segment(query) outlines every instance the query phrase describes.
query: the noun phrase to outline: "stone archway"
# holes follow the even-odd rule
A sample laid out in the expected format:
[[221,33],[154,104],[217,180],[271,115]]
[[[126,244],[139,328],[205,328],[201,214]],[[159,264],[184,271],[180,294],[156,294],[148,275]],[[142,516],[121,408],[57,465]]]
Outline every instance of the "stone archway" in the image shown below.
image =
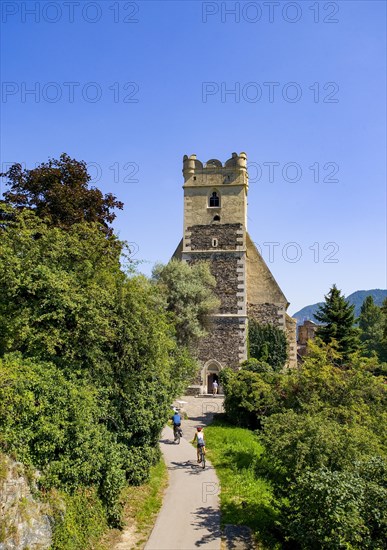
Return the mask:
[[[212,394],[212,385],[215,379],[219,383],[219,375],[222,368],[218,361],[214,360],[209,360],[205,365],[203,370],[203,374],[202,378],[203,384],[202,390],[204,394]],[[223,393],[219,384],[218,393]]]

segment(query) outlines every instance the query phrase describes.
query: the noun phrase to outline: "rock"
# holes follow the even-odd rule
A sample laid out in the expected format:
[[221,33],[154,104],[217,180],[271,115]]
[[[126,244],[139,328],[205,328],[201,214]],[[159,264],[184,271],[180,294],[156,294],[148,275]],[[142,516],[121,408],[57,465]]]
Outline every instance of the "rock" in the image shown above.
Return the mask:
[[41,550],[50,548],[52,539],[52,532],[50,510],[48,505],[39,501],[33,496],[25,471],[24,466],[5,455],[0,455],[0,550],[21,550],[25,549],[34,550]]

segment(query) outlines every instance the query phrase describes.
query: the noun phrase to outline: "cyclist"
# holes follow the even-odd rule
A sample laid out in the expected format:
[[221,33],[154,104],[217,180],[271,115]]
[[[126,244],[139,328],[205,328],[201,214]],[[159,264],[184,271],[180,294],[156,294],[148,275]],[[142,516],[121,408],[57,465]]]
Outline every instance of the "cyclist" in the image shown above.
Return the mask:
[[204,433],[202,427],[198,426],[196,431],[192,443],[196,443],[194,442],[197,441],[197,460],[199,464],[201,461],[200,454],[200,450],[202,447],[204,455],[206,452],[205,446]]
[[175,409],[175,412],[173,416],[172,415],[173,430],[174,436],[176,440],[177,431],[178,427],[179,429],[181,425],[181,417],[179,413],[178,414],[178,409]]

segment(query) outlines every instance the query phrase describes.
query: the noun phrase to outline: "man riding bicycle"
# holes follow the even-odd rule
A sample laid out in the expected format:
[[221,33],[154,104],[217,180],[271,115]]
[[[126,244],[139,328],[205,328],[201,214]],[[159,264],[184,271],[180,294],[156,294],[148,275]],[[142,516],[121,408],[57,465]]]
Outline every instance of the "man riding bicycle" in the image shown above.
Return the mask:
[[175,439],[176,439],[177,434],[177,430],[180,428],[181,424],[181,417],[177,409],[175,409],[175,413],[172,418],[173,427],[173,431]]

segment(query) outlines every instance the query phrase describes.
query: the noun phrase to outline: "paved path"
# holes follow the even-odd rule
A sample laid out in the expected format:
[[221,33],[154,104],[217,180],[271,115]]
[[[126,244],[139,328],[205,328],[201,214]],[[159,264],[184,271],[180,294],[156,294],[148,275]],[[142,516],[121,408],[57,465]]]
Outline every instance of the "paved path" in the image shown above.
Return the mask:
[[206,425],[212,418],[214,412],[220,412],[223,400],[219,398],[213,399],[204,399],[187,397],[181,399],[189,402],[183,406],[190,419],[182,421],[184,436],[179,445],[173,444],[173,433],[171,428],[167,427],[163,430],[160,445],[169,473],[169,485],[165,494],[163,504],[145,550],[193,550],[197,549],[214,550],[220,550],[221,542],[219,500],[218,501],[219,486],[217,477],[213,468],[209,462],[204,471],[196,460],[196,449],[187,441],[193,438],[196,425]]

